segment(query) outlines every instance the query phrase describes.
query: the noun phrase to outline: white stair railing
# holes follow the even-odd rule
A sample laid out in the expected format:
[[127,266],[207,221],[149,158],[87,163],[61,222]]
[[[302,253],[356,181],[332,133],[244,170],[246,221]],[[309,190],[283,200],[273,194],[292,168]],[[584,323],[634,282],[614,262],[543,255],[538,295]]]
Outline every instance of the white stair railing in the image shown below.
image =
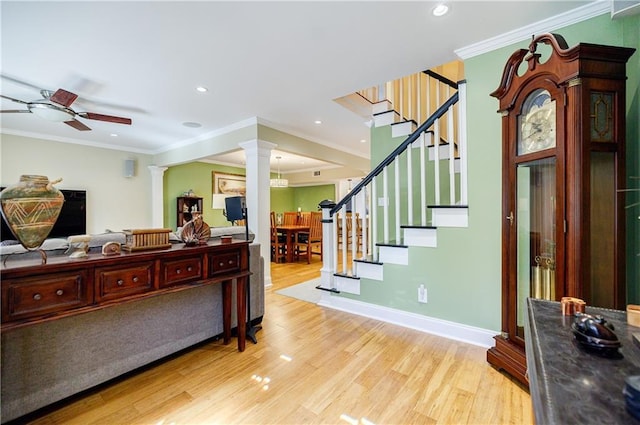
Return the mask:
[[[323,201],[323,235],[332,234],[333,246],[325,251],[323,271],[357,278],[357,267],[353,261],[379,261],[379,252],[376,243],[390,244],[393,239],[397,245],[402,243],[401,225],[413,225],[415,209],[414,186],[419,185],[419,213],[421,226],[429,226],[428,205],[467,205],[466,160],[466,126],[458,119],[465,116],[466,92],[462,81],[456,92],[445,102],[413,133],[351,190],[349,194],[337,203]],[[322,272],[321,288],[336,290],[335,278]],[[444,122],[446,134],[456,136],[448,140],[441,153],[440,127]],[[447,161],[446,168],[443,163],[442,171],[449,175],[444,179],[440,179],[441,161]],[[442,200],[440,184],[445,184],[444,197],[449,199]],[[417,159],[411,150],[418,147]],[[413,172],[417,166],[420,172]],[[401,173],[403,166],[407,172]],[[391,217],[391,207],[395,213]],[[377,237],[381,230],[382,238]],[[458,168],[454,161],[459,161]]]

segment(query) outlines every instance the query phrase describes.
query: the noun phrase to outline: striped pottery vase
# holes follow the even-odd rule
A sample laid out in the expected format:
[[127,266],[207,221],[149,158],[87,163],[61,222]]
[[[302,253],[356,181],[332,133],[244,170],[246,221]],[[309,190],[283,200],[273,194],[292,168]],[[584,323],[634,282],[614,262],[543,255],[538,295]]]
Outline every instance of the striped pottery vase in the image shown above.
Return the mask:
[[4,189],[0,194],[0,212],[17,240],[28,250],[35,250],[39,248],[47,237],[55,224],[64,202],[64,195],[52,185],[59,183],[61,179],[50,182],[46,176],[32,175],[22,175],[19,182]]

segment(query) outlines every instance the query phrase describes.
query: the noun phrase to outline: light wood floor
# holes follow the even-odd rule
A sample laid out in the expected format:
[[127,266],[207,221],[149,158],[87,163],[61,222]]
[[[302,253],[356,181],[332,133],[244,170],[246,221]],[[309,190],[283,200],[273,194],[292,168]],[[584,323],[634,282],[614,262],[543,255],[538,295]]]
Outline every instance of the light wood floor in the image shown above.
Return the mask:
[[304,263],[272,265],[273,287],[267,290],[265,317],[255,345],[248,340],[246,352],[238,353],[234,343],[225,346],[219,341],[203,344],[183,354],[83,394],[31,422],[39,424],[277,424],[533,424],[530,396],[519,385],[487,364],[486,349],[321,307],[277,294],[276,290],[319,276],[321,262],[315,258],[311,266]]

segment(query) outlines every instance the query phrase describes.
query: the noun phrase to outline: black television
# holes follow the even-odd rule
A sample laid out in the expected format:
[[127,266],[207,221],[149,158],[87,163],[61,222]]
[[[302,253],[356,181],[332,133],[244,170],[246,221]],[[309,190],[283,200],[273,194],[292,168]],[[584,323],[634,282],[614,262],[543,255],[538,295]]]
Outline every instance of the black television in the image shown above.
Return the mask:
[[[86,234],[86,190],[75,190],[61,189],[65,199],[59,216],[48,237],[49,238],[65,238],[72,235],[79,235]],[[16,239],[3,217],[1,220],[0,235],[0,241],[11,240]],[[0,187],[1,191],[5,187]]]

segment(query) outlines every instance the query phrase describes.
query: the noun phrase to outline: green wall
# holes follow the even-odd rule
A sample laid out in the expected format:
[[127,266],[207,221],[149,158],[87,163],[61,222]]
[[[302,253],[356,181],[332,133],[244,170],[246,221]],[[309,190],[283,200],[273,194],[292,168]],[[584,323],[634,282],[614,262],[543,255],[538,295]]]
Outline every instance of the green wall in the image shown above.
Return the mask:
[[177,207],[177,197],[182,196],[183,193],[192,189],[196,195],[203,198],[203,220],[212,227],[221,227],[230,226],[231,224],[223,215],[222,210],[212,209],[212,191],[213,187],[212,180],[214,171],[219,172],[245,175],[245,169],[200,162],[192,162],[170,167],[164,172],[164,226],[175,230],[177,217],[176,211]]
[[334,200],[335,196],[335,184],[328,184],[326,185],[279,188],[271,188],[271,210],[277,213],[281,213],[287,211],[295,211],[299,208],[303,211],[318,211],[318,205],[322,200],[329,199]]
[[[409,267],[388,264],[384,266],[384,282],[361,279],[361,296],[345,294],[341,296],[392,308],[488,329],[499,330],[501,321],[501,128],[497,100],[488,95],[498,87],[506,60],[516,49],[528,47],[529,40],[465,60],[465,78],[467,82],[469,223],[469,228],[438,228],[438,248],[411,248],[409,252]],[[624,46],[639,48],[640,17],[636,16],[614,21],[606,14],[553,32],[563,35],[570,46],[583,42]],[[627,115],[628,175],[638,175],[639,168],[638,89],[640,52],[636,52],[628,66]],[[627,233],[629,250],[628,273],[629,301],[638,302],[638,253],[639,237],[636,211],[630,214],[629,221],[635,220]],[[372,146],[372,166],[385,157],[401,140],[395,139],[393,144],[384,129],[373,129],[371,134]],[[429,304],[418,304],[417,299],[417,287],[423,283],[428,291]]]
[[[164,226],[175,230],[177,217],[176,211],[177,207],[177,197],[192,189],[196,195],[203,198],[203,220],[212,227],[223,227],[231,225],[222,214],[222,210],[212,209],[212,186],[213,172],[218,172],[245,175],[245,169],[201,162],[193,162],[170,167],[164,172]],[[280,188],[271,188],[271,210],[280,213],[286,211],[296,211],[299,206],[304,211],[317,211],[318,203],[325,199],[333,199],[335,195],[335,184],[326,185]]]

